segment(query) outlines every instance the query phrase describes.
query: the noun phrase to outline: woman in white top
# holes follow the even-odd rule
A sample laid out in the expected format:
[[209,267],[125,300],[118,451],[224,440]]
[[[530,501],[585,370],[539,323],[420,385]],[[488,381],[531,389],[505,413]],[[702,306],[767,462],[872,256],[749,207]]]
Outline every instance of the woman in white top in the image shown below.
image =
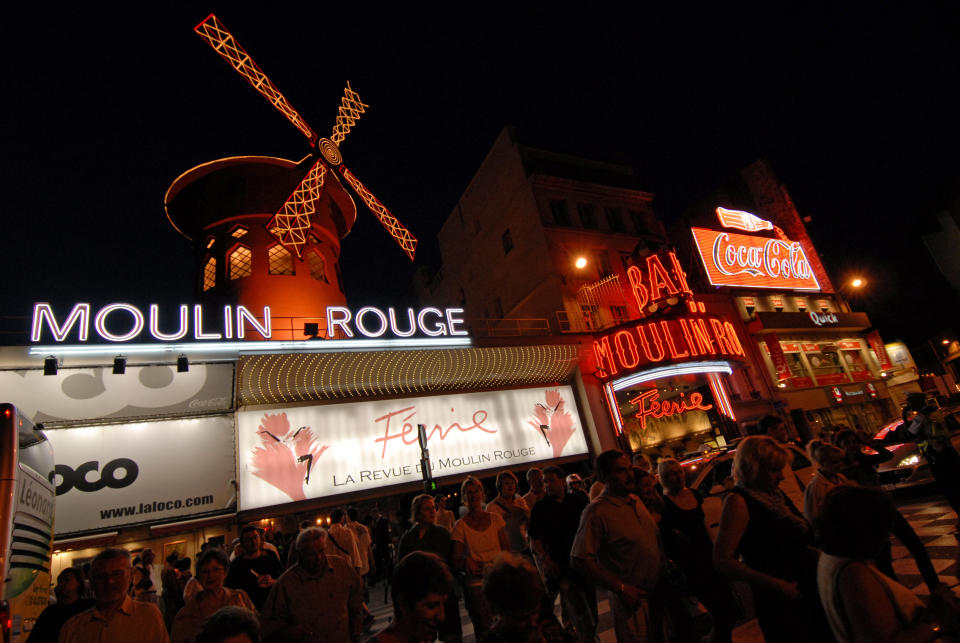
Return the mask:
[[873,560],[882,549],[892,523],[893,504],[880,490],[850,485],[838,485],[828,492],[821,509],[818,530],[824,551],[819,560],[817,578],[821,600],[833,633],[840,643],[864,641],[871,642],[906,641],[913,643],[932,641],[956,629],[958,622],[957,602],[947,589],[933,593],[929,611],[912,591],[881,573]]
[[804,515],[809,522],[813,523],[819,515],[825,495],[834,487],[847,482],[847,478],[840,472],[846,466],[844,450],[836,446],[818,439],[814,439],[807,445],[807,452],[813,462],[819,467],[817,472],[804,491]]
[[455,569],[464,573],[464,601],[474,627],[476,639],[481,640],[492,626],[492,612],[483,593],[482,582],[483,572],[500,553],[510,550],[505,521],[499,514],[485,511],[483,507],[485,496],[483,484],[477,479],[469,475],[462,483],[460,494],[468,513],[455,523],[452,535],[452,558]]

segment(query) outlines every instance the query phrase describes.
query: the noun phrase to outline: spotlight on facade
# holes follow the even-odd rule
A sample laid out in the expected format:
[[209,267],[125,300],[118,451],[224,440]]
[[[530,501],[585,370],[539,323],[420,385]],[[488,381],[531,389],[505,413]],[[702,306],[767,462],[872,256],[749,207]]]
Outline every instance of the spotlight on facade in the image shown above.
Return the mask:
[[184,373],[189,371],[189,361],[186,355],[181,354],[177,359],[177,373]]
[[58,371],[58,359],[54,356],[49,356],[44,359],[44,367],[43,372],[45,376],[53,376],[57,375]]
[[112,373],[115,375],[121,375],[125,374],[126,366],[126,358],[122,356],[118,356],[114,358],[113,365]]

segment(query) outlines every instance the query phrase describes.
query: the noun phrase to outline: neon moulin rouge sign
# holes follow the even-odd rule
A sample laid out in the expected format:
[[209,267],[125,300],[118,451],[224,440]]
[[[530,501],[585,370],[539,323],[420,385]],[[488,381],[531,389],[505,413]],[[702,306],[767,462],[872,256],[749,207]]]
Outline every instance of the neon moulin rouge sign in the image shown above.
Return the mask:
[[604,380],[647,367],[662,364],[721,358],[742,360],[746,358],[743,347],[732,324],[715,315],[707,314],[691,314],[655,320],[648,320],[620,327],[595,339],[593,343],[593,352],[597,377]]
[[[604,380],[649,366],[699,360],[705,358],[723,358],[744,359],[745,353],[733,325],[718,316],[706,313],[702,303],[695,302],[684,272],[673,250],[649,255],[645,260],[645,271],[634,265],[628,266],[629,289],[628,294],[644,319],[623,325],[594,338],[593,353],[597,378]],[[649,317],[656,313],[656,319]]]
[[[42,341],[47,334],[60,344],[72,338],[79,342],[87,342],[92,336],[110,342],[130,342],[147,336],[159,342],[174,342],[189,339],[197,341],[244,340],[250,329],[267,341],[272,338],[272,320],[270,306],[265,306],[260,317],[244,306],[224,306],[215,310],[199,305],[181,305],[172,312],[152,303],[145,312],[135,305],[124,303],[111,303],[94,311],[90,303],[76,303],[66,316],[57,317],[50,303],[36,303],[33,309],[30,340],[35,343]],[[394,308],[382,309],[370,306],[353,311],[349,308],[332,306],[325,310],[327,337],[408,338],[418,334],[426,337],[467,336],[468,332],[463,327],[463,309],[426,307],[418,310],[409,307],[400,313]]]
[[789,240],[781,230],[767,221],[746,212],[717,208],[718,217],[722,225],[746,231],[773,230],[778,238],[760,237],[699,228],[691,229],[697,249],[706,270],[710,283],[715,286],[740,286],[744,287],[817,291],[821,289],[807,257],[799,242]]

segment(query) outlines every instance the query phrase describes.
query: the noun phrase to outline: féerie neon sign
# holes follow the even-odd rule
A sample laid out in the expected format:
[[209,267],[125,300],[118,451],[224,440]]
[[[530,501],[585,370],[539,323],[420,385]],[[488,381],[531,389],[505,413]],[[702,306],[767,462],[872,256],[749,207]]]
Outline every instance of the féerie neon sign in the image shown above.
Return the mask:
[[645,429],[647,417],[660,418],[666,417],[694,410],[708,411],[713,408],[713,404],[704,404],[702,394],[696,391],[686,398],[681,392],[679,401],[660,401],[658,389],[650,389],[630,399],[630,403],[637,405],[638,411],[635,416],[639,419],[641,429]]
[[[40,342],[46,329],[58,343],[66,341],[73,333],[79,342],[86,342],[91,336],[91,320],[95,337],[110,342],[127,342],[137,339],[145,332],[156,341],[175,342],[185,339],[190,333],[195,341],[245,339],[248,325],[266,341],[272,338],[272,321],[270,307],[264,306],[262,317],[256,317],[246,306],[225,306],[211,314],[200,304],[178,306],[176,330],[169,328],[161,329],[161,312],[159,304],[151,304],[146,313],[136,306],[126,303],[111,303],[94,312],[90,303],[76,303],[61,323],[49,303],[36,303],[33,307],[30,342]],[[419,333],[428,337],[466,336],[462,308],[438,309],[430,306],[417,310],[408,307],[400,316],[395,308],[384,310],[370,306],[361,308],[355,312],[345,307],[333,306],[325,308],[327,336],[353,338],[358,334],[371,339],[384,337],[407,338]]]

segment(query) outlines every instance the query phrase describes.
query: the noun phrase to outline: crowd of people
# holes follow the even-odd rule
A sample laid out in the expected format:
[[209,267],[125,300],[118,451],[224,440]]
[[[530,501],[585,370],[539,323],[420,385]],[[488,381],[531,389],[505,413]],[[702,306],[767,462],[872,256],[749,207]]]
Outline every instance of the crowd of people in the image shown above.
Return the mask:
[[[411,500],[409,529],[401,529],[384,515],[361,524],[355,509],[334,510],[327,530],[305,521],[296,536],[278,534],[270,544],[256,525],[245,526],[232,547],[205,545],[190,574],[190,560],[171,555],[160,574],[161,592],[157,592],[153,551],[143,550],[135,560],[123,549],[107,549],[94,558],[88,574],[92,598],[84,598],[86,579],[78,569],[65,569],[57,580],[57,599],[37,622],[29,641],[298,641],[457,642],[464,638],[458,602],[462,599],[478,642],[596,641],[600,593],[608,598],[617,641],[730,641],[744,605],[730,588],[734,580],[752,587],[752,607],[766,641],[932,641],[958,629],[958,602],[940,581],[919,538],[878,485],[875,466],[890,452],[849,430],[805,445],[818,472],[806,486],[793,473],[788,431],[780,418],[771,416],[761,422],[765,434],[739,440],[733,460],[734,484],[725,498],[715,541],[705,525],[702,495],[687,486],[685,468],[674,458],[651,459],[614,450],[598,455],[592,480],[551,465],[526,471],[527,493],[520,495],[520,480],[509,470],[496,475],[496,495],[487,499],[484,484],[471,475],[461,483],[459,517],[445,507],[446,497],[421,494]],[[890,534],[895,534],[911,552],[932,594],[929,606],[897,581],[890,560]],[[957,456],[938,433],[936,414],[921,406],[903,417],[935,459]],[[388,626],[376,629],[367,606],[371,587],[378,578],[387,580],[394,614]],[[951,501],[959,495],[949,485],[948,471],[940,484]]]

